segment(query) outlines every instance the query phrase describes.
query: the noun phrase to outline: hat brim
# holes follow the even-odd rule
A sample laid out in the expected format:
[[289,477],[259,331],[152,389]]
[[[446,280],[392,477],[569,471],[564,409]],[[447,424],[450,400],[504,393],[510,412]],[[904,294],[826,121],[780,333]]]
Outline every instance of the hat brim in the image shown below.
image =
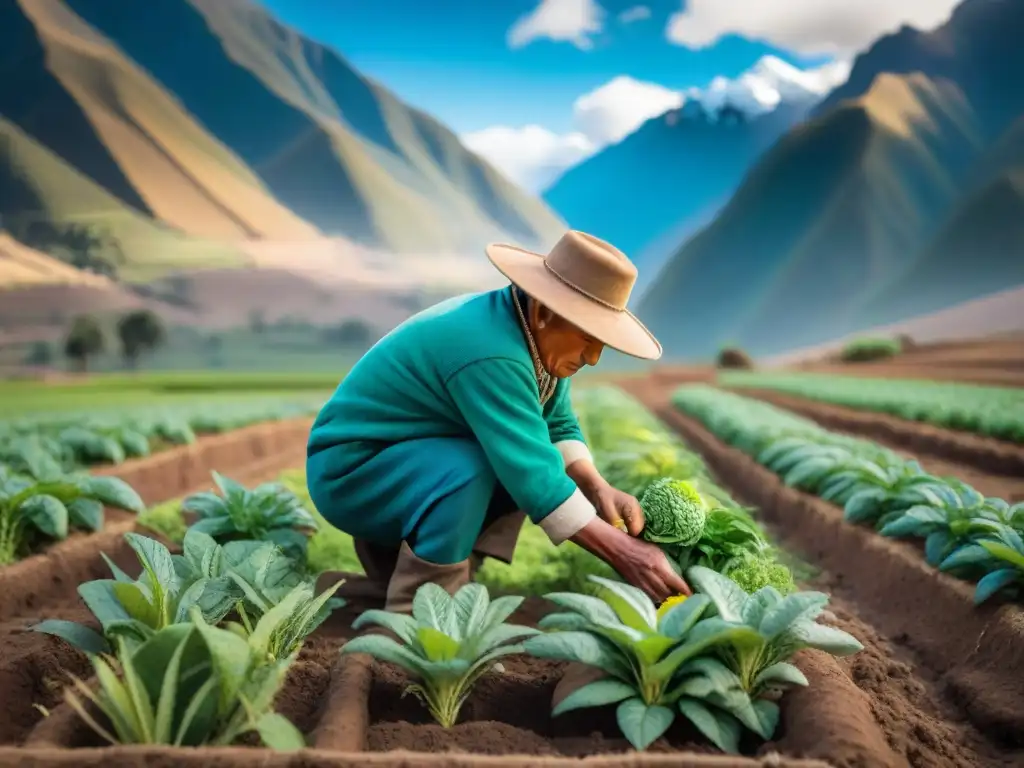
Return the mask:
[[662,347],[650,331],[628,310],[620,311],[603,305],[589,298],[558,279],[544,265],[544,256],[511,245],[491,244],[485,248],[487,257],[496,268],[515,285],[555,313],[611,348],[635,358],[657,361],[662,355]]

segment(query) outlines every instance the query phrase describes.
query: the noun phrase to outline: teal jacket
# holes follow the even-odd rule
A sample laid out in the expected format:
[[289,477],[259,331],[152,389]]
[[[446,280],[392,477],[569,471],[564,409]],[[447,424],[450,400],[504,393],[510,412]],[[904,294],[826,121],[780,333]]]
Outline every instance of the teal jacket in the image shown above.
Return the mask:
[[571,405],[569,379],[559,380],[554,396],[542,408],[530,354],[517,317],[509,287],[501,290],[453,298],[414,316],[389,333],[357,362],[318,415],[308,442],[309,457],[331,448],[331,471],[336,477],[355,467],[372,452],[394,443],[432,437],[465,437],[477,440],[496,476],[518,506],[557,543],[572,536],[595,516],[595,509],[564,470],[567,465],[581,458],[592,460]]

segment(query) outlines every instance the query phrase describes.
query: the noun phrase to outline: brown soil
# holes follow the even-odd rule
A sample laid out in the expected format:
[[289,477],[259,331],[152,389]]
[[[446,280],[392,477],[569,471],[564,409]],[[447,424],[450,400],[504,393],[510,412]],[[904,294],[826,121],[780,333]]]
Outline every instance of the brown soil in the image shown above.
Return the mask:
[[[914,659],[916,678],[941,678],[941,692],[961,702],[957,717],[967,717],[982,734],[972,740],[980,744],[989,740],[1019,747],[1024,746],[1024,687],[1024,614],[1014,605],[974,607],[972,586],[939,573],[925,564],[914,548],[843,521],[841,511],[828,503],[784,486],[777,477],[740,452],[721,443],[699,424],[677,412],[668,402],[670,391],[652,384],[632,384],[627,387],[701,452],[717,475],[744,502],[757,507],[763,520],[775,529],[782,544],[828,573],[830,591],[856,605],[859,614]],[[881,718],[875,695],[876,717],[890,736],[890,743],[916,765],[945,765],[941,752],[935,759],[926,756],[943,737],[942,730],[916,727],[894,741],[894,728],[916,720],[913,702],[902,697],[889,698],[894,711]],[[865,682],[895,676],[891,669],[866,667],[858,675],[854,666],[854,678],[863,689]],[[976,754],[965,765],[999,765]],[[872,655],[859,654],[851,658],[854,665],[866,664]],[[943,711],[939,702],[927,703],[932,711]],[[992,748],[991,752],[1005,759],[1009,752]]]
[[[831,768],[830,764],[816,760],[797,760],[774,755],[756,759],[744,759],[720,755],[662,754],[629,754],[575,758],[508,757],[449,753],[430,753],[403,751],[384,753],[344,753],[315,749],[293,753],[265,751],[259,754],[258,765],[264,768],[533,768],[540,766],[547,768]],[[0,768],[108,768],[115,764],[119,768],[251,768],[255,762],[253,752],[244,748],[177,749],[166,747],[124,747],[83,750],[36,749],[31,754],[18,749],[0,747]]]
[[[102,551],[130,574],[138,569],[136,558],[123,539],[124,532],[136,529],[134,515],[110,510],[106,527],[94,535],[77,534],[41,553],[0,570],[0,691],[4,691],[0,731],[0,744],[20,744],[44,715],[39,707],[56,714],[68,708],[62,703],[62,690],[70,674],[85,678],[92,670],[85,657],[63,641],[28,629],[45,618],[60,618],[95,625],[90,613],[80,602],[75,590],[80,582],[109,576],[109,570],[100,555]],[[301,464],[309,422],[305,419],[251,427],[235,432],[201,438],[196,444],[118,466],[111,471],[137,488],[149,503],[177,497],[210,487],[210,470],[216,468],[249,485],[276,477],[283,470]],[[333,654],[322,644],[342,627],[350,626],[352,613],[329,620],[322,636],[305,648],[286,691],[297,691],[281,705],[290,711],[298,722],[313,722],[309,709],[320,697],[297,693],[326,682],[327,676],[320,669]],[[76,718],[68,718],[68,723],[52,722],[35,740],[65,743],[88,742],[94,738],[90,730],[82,730]],[[153,467],[163,468],[164,474],[159,476]]]
[[739,394],[756,398],[814,420],[826,428],[865,437],[918,458],[926,468],[931,464],[937,473],[952,474],[971,482],[965,475],[971,474],[982,492],[1004,498],[1008,496],[988,492],[982,485],[997,491],[1020,493],[1024,478],[1024,446],[965,432],[949,430],[880,413],[863,411],[810,400],[768,390],[747,388],[732,388]]

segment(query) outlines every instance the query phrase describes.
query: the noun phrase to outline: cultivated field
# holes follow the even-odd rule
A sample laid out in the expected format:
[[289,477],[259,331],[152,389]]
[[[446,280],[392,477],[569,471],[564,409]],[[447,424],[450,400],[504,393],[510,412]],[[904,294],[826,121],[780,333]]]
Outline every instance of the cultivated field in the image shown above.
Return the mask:
[[[449,600],[423,589],[410,619],[383,614],[360,573],[349,538],[328,526],[309,502],[301,469],[311,415],[330,390],[320,381],[238,379],[226,397],[201,377],[154,377],[143,388],[109,379],[58,396],[77,405],[54,411],[39,383],[31,397],[49,418],[10,419],[0,427],[0,539],[10,542],[0,576],[0,686],[7,693],[0,728],[1,765],[446,765],[746,766],[744,765],[971,767],[1024,765],[1024,546],[1022,390],[916,383],[909,377],[877,381],[843,374],[679,371],[580,386],[575,397],[584,433],[604,476],[643,501],[650,533],[688,576],[698,594],[660,609],[620,585],[607,567],[573,544],[553,548],[536,526],[526,525],[513,564],[485,563],[473,588]],[[659,500],[675,494],[685,509],[685,529],[658,527]],[[590,684],[574,693],[567,687],[581,664],[591,670]]]

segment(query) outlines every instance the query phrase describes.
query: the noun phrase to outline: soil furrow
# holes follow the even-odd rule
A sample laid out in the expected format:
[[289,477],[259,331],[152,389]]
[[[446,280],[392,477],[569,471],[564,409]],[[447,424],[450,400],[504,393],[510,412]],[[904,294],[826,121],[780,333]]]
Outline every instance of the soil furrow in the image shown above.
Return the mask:
[[[855,620],[851,610],[870,623],[851,630],[867,647],[849,660],[855,681],[872,695],[876,715],[892,746],[916,768],[947,766],[1012,766],[1024,761],[1024,693],[1018,684],[1024,673],[1024,614],[1014,606],[974,607],[971,586],[931,570],[912,546],[878,536],[874,531],[845,523],[840,510],[821,500],[785,487],[776,476],[737,450],[725,445],[695,421],[674,410],[669,401],[672,389],[649,383],[631,382],[622,386],[681,434],[690,446],[700,452],[723,484],[743,502],[755,507],[785,547],[827,572],[828,586],[848,620]],[[886,669],[887,647],[899,648],[907,668]],[[950,738],[956,738],[960,751],[948,752]],[[914,691],[913,698],[900,694],[900,688]],[[932,687],[927,680],[942,680]]]
[[[32,631],[29,627],[48,617],[81,622],[98,629],[93,617],[77,598],[76,587],[86,580],[109,577],[109,569],[99,553],[104,552],[120,567],[131,573],[138,570],[137,559],[122,537],[130,530],[158,538],[158,534],[141,527],[128,513],[114,513],[103,531],[89,535],[81,534],[0,571],[0,691],[4,691],[0,733],[0,744],[18,744],[44,716],[39,707],[58,714],[67,708],[62,703],[62,691],[70,673],[83,679],[92,671],[85,656],[60,639]],[[154,463],[170,473],[161,485],[149,480],[150,501],[161,501],[212,488],[210,469],[217,469],[247,485],[274,479],[283,471],[303,464],[308,419],[279,424],[277,433],[266,424],[199,440],[195,445],[171,450],[156,456],[119,465],[117,475],[133,485],[136,478],[150,478]],[[49,741],[56,738],[75,740],[92,734],[81,729],[65,732],[59,721],[45,729],[39,738]],[[297,664],[297,676],[313,668]],[[178,465],[166,463],[167,456],[178,456]],[[79,722],[64,715],[70,724]]]
[[[925,467],[928,460],[939,470],[950,471],[956,476],[971,474],[977,481],[997,490],[1005,489],[1018,493],[1024,477],[1024,446],[965,432],[950,430],[881,413],[857,410],[763,389],[734,387],[730,389],[738,394],[758,399],[813,420],[826,428],[870,439],[883,445],[919,458]],[[988,494],[979,484],[978,489]]]

